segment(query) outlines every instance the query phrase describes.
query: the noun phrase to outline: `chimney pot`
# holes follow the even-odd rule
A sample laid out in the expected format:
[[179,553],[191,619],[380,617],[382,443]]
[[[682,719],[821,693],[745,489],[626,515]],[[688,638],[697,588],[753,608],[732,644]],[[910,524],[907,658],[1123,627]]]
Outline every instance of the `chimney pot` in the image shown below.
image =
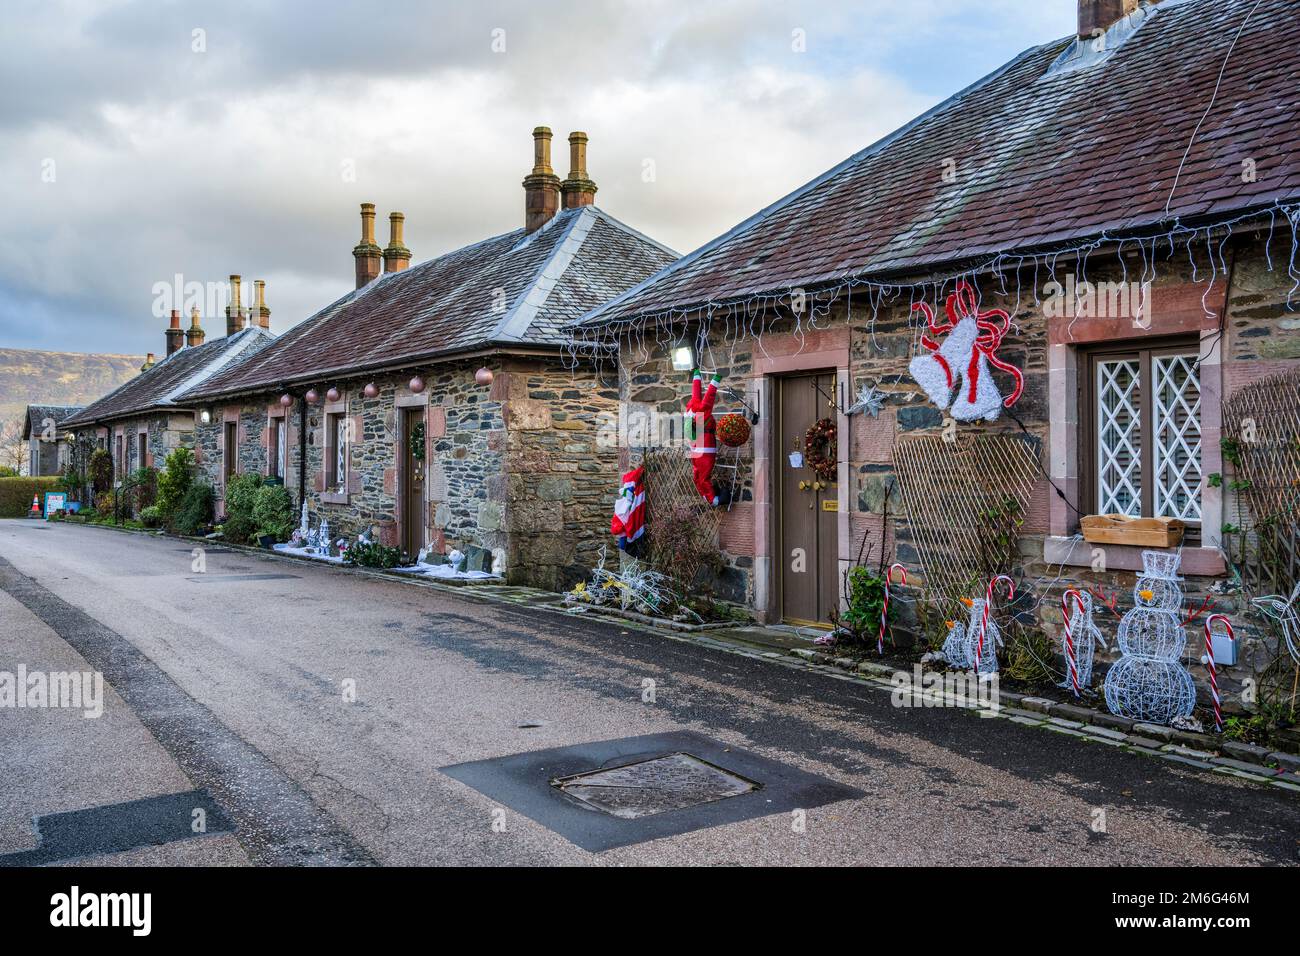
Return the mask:
[[373,203],[361,203],[362,234],[360,243],[353,250],[355,265],[356,288],[360,288],[379,276],[382,251],[375,241],[374,234],[375,207]]
[[170,356],[183,347],[184,341],[184,332],[181,327],[179,310],[171,310],[169,325],[165,332],[166,344],[166,355]]
[[264,329],[270,329],[270,311],[265,302],[265,280],[254,280],[255,302],[250,312],[251,319],[255,324]]
[[587,151],[588,137],[585,132],[575,131],[569,135],[570,153],[570,174],[561,185],[563,196],[563,208],[568,209],[593,205],[597,188],[595,183],[589,179],[587,168]]
[[548,127],[540,126],[534,129],[534,165],[532,171],[523,181],[526,196],[525,229],[530,233],[540,228],[554,216],[560,206],[560,181],[552,169],[550,152],[552,132]]
[[1103,32],[1120,19],[1134,12],[1139,7],[1139,0],[1078,0],[1078,36],[1082,38],[1090,38],[1099,31]]
[[404,214],[400,212],[393,212],[389,214],[390,226],[390,241],[383,251],[384,272],[391,272],[402,271],[409,267],[412,255],[409,249],[404,245],[403,238]]
[[148,352],[145,361],[141,367],[140,372],[146,372],[155,365],[155,356],[153,352]]
[[191,325],[186,334],[187,344],[192,347],[202,345],[205,339],[205,333],[200,324],[200,315],[198,307],[194,305],[191,312]]
[[242,303],[241,276],[233,273],[230,277],[231,298],[230,303],[226,310],[227,322],[227,335],[234,335],[243,329],[245,316],[244,308]]

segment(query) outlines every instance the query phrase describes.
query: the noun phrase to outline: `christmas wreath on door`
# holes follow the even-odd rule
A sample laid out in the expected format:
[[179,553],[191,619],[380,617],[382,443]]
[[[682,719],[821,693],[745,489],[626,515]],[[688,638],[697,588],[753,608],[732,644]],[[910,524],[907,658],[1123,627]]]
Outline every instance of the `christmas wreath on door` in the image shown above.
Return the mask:
[[837,481],[838,450],[837,445],[837,430],[834,420],[830,418],[823,418],[814,423],[807,431],[804,444],[804,452],[805,464],[813,469],[817,477],[822,481],[833,482]]

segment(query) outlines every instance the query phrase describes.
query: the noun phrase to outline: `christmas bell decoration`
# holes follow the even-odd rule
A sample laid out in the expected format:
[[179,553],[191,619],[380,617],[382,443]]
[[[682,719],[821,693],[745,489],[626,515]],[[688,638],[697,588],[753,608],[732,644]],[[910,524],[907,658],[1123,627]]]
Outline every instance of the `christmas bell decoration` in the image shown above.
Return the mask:
[[490,368],[482,367],[475,372],[475,380],[477,384],[485,386],[491,384],[494,378],[494,374]]
[[331,387],[326,394],[326,400],[332,403],[338,402],[340,398],[340,391],[335,387]]
[[363,393],[367,399],[373,399],[377,397],[379,393],[379,388],[373,381],[364,386]]
[[421,377],[417,375],[410,380],[409,385],[409,390],[414,394],[420,394],[424,392],[426,386],[424,381]]

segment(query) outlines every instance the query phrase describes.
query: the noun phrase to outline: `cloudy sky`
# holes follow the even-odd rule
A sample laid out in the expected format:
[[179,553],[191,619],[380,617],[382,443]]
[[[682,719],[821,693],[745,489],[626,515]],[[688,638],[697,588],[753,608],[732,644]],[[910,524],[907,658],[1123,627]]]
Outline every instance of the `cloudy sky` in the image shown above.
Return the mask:
[[[531,168],[531,128],[546,124],[556,132],[555,169],[567,174],[567,132],[578,128],[590,133],[589,168],[603,209],[681,252],[687,252],[1031,46],[1069,34],[1075,25],[1075,0],[696,0],[350,3],[56,1],[8,6],[0,50],[0,189],[0,346],[80,351],[162,352],[159,282],[222,283],[231,272],[266,280],[273,328],[283,330],[351,288],[358,202],[376,202],[383,245],[389,210],[407,213],[406,240],[417,262],[523,224],[522,178]],[[204,326],[220,335],[225,320],[210,315]]]

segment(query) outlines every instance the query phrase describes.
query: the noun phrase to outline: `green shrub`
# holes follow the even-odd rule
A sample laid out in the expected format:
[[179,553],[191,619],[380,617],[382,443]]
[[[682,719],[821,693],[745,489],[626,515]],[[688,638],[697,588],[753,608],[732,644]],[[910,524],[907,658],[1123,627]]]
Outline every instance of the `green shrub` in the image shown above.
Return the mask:
[[111,486],[113,466],[111,456],[106,449],[98,448],[90,456],[88,469],[93,491],[97,494],[108,490]]
[[349,564],[371,568],[390,569],[398,566],[401,558],[401,549],[394,547],[386,547],[380,544],[356,542],[346,549],[345,561]]
[[180,534],[193,536],[201,533],[211,524],[213,517],[215,494],[213,487],[206,483],[192,483],[182,498],[172,522],[173,529]]
[[9,466],[0,466],[0,478],[4,478],[19,477],[19,472],[15,469]]
[[264,485],[257,490],[254,500],[253,515],[257,537],[268,535],[273,536],[277,542],[287,541],[294,528],[292,509],[292,501],[288,490],[281,485]]
[[163,470],[158,474],[156,503],[164,520],[168,522],[172,521],[193,481],[195,466],[194,456],[190,449],[180,446],[168,454],[165,461]]
[[86,476],[81,472],[74,470],[68,470],[60,475],[60,489],[66,493],[70,501],[80,501],[82,492],[86,483]]
[[258,492],[265,482],[262,475],[253,473],[237,475],[231,478],[227,484],[225,504],[226,510],[226,519],[224,523],[224,532],[227,539],[237,543],[247,542],[255,535],[257,527],[254,511]]
[[156,469],[148,467],[141,467],[131,474],[130,481],[133,486],[130,492],[134,510],[137,514],[144,509],[155,504],[158,484],[158,473]]
[[151,505],[140,510],[140,522],[147,528],[157,528],[161,527],[163,520],[161,509],[156,505]]
[[0,477],[0,518],[25,517],[30,511],[34,494],[38,497],[43,509],[45,492],[59,492],[60,478],[56,476],[34,477]]

